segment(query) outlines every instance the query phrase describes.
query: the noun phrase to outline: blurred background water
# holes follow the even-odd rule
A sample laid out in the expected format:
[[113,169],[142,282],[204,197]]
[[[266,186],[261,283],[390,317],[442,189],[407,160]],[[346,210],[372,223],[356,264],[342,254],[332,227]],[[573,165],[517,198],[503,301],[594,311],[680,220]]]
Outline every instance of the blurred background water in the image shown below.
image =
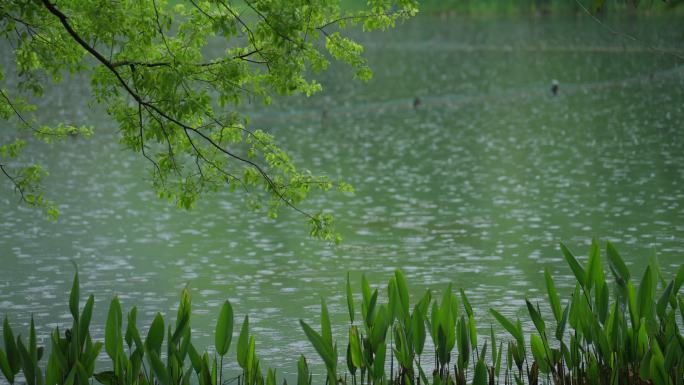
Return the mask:
[[[553,273],[565,299],[575,283],[557,248],[561,240],[583,258],[593,237],[614,241],[638,278],[651,257],[657,256],[665,275],[670,276],[684,259],[684,60],[652,47],[684,52],[682,21],[674,17],[611,19],[614,28],[640,37],[638,42],[625,41],[588,18],[483,18],[477,19],[418,17],[390,32],[359,35],[376,76],[367,84],[351,81],[353,71],[337,64],[319,78],[325,91],[311,98],[298,97],[278,100],[270,107],[247,105],[254,127],[272,132],[300,167],[354,184],[357,193],[317,195],[303,207],[333,211],[345,241],[337,247],[309,239],[301,216],[284,211],[276,221],[248,211],[236,194],[219,193],[202,200],[194,211],[182,211],[156,198],[149,181],[149,164],[117,143],[116,127],[100,107],[87,105],[89,88],[83,78],[73,78],[49,91],[39,104],[42,121],[96,125],[95,137],[30,147],[27,157],[45,163],[50,173],[46,190],[60,206],[60,221],[51,224],[35,212],[19,206],[9,183],[0,183],[0,316],[7,314],[23,335],[32,314],[43,337],[53,327],[70,325],[67,301],[75,261],[80,267],[82,294],[96,294],[93,333],[101,338],[109,299],[118,294],[126,311],[137,304],[143,334],[157,310],[174,318],[180,288],[188,285],[193,295],[193,334],[199,346],[211,346],[218,305],[230,298],[236,312],[236,328],[248,312],[263,366],[277,367],[280,374],[293,375],[299,353],[316,358],[297,321],[301,318],[318,323],[320,297],[327,298],[339,342],[346,341],[344,286],[347,271],[357,292],[362,273],[383,289],[394,268],[403,268],[415,300],[425,289],[442,290],[447,282],[466,289],[483,328],[489,329],[489,306],[509,315],[521,314],[524,297],[543,298],[542,270],[547,266]],[[556,98],[549,92],[552,78],[561,82]],[[417,109],[411,107],[416,96],[422,101]]]

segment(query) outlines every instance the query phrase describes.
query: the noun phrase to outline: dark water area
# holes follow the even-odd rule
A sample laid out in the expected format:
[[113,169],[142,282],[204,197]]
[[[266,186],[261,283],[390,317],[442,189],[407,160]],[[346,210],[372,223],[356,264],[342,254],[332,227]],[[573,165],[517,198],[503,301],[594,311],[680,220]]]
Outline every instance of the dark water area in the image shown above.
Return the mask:
[[[224,192],[209,197],[188,213],[156,198],[149,182],[149,165],[117,144],[116,127],[99,107],[86,105],[88,87],[76,78],[48,93],[40,103],[42,120],[97,125],[95,137],[30,148],[28,156],[43,162],[51,173],[47,185],[51,197],[61,205],[60,221],[51,224],[32,211],[19,206],[9,184],[0,184],[0,312],[22,331],[34,314],[39,334],[46,337],[52,327],[71,324],[67,304],[74,260],[79,266],[83,293],[95,293],[94,335],[101,337],[109,299],[118,294],[125,311],[138,305],[140,326],[144,333],[157,310],[173,318],[181,287],[188,285],[193,296],[193,333],[199,346],[210,346],[220,303],[229,298],[239,320],[248,312],[262,365],[277,367],[280,374],[293,375],[299,353],[316,358],[297,321],[301,318],[318,323],[320,297],[327,298],[340,347],[346,339],[346,305],[343,291],[347,271],[357,289],[363,273],[383,290],[393,270],[401,267],[408,279],[413,301],[426,289],[441,291],[449,281],[467,291],[482,328],[489,330],[490,306],[508,315],[523,314],[524,297],[544,298],[543,268],[552,270],[561,294],[567,298],[575,282],[557,247],[562,240],[583,259],[592,237],[614,241],[636,277],[641,275],[650,258],[657,256],[664,274],[670,277],[684,260],[684,58],[684,25],[679,18],[609,19],[611,28],[638,37],[638,42],[622,37],[587,18],[516,18],[448,19],[421,16],[386,34],[359,35],[376,76],[367,84],[350,80],[354,73],[338,64],[319,77],[325,91],[310,98],[298,97],[278,100],[270,107],[247,105],[254,127],[270,131],[301,168],[355,185],[355,194],[330,193],[315,196],[304,208],[333,211],[345,241],[337,247],[309,239],[301,216],[284,211],[277,220],[246,211],[241,198]],[[553,78],[561,84],[556,97],[549,91]]]

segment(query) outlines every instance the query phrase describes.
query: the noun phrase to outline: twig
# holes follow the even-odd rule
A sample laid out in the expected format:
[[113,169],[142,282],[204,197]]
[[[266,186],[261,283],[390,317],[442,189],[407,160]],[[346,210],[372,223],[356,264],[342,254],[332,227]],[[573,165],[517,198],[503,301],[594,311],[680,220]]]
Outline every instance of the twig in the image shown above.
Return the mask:
[[[617,36],[622,37],[635,42],[642,43],[638,38],[632,35],[622,32],[616,30],[608,25],[604,23],[599,19],[579,0],[574,0],[582,9],[586,13],[596,22],[604,28],[613,34]],[[656,47],[649,43],[644,43],[648,48],[655,52],[656,52],[672,56],[684,61],[684,57],[678,54],[668,50],[664,50],[660,48]]]
[[15,189],[19,191],[20,195],[20,200],[24,202],[29,203],[26,199],[24,193],[24,192],[21,186],[16,180],[16,179],[9,174],[6,170],[4,165],[0,163],[0,169],[7,178],[12,182],[15,187]]

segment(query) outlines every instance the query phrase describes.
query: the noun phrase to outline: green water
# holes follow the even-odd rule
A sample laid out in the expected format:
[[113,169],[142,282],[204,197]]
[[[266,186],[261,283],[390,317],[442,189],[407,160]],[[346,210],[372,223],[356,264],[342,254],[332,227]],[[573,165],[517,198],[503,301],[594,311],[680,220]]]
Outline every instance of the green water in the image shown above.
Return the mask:
[[[321,78],[325,91],[315,97],[280,100],[268,109],[249,105],[255,127],[272,131],[301,167],[352,183],[357,193],[316,195],[304,208],[334,211],[344,242],[338,248],[309,239],[301,216],[284,211],[276,222],[258,213],[246,213],[241,198],[226,193],[209,197],[188,213],[156,199],[148,180],[148,164],[116,143],[116,128],[101,110],[84,102],[88,90],[82,79],[74,79],[39,102],[43,120],[98,125],[95,138],[32,148],[30,156],[47,164],[51,175],[47,185],[52,198],[62,205],[59,223],[48,223],[34,212],[18,206],[8,183],[0,184],[0,314],[9,314],[14,325],[27,325],[32,313],[43,336],[54,326],[70,324],[66,300],[75,261],[79,264],[83,292],[96,294],[94,325],[101,328],[110,297],[118,294],[126,311],[137,304],[144,332],[156,311],[173,316],[180,289],[189,284],[193,297],[193,332],[200,346],[209,345],[219,304],[230,298],[238,320],[249,312],[263,366],[279,367],[279,374],[293,374],[299,353],[315,357],[298,324],[299,317],[318,323],[319,297],[327,297],[340,346],[345,340],[346,305],[342,294],[347,270],[356,288],[364,272],[373,283],[385,285],[394,268],[403,268],[415,299],[425,288],[442,289],[447,281],[465,289],[487,329],[489,306],[508,314],[520,313],[525,296],[541,299],[544,290],[541,273],[547,265],[555,275],[562,294],[574,283],[556,245],[562,240],[583,257],[593,236],[614,241],[638,277],[650,257],[656,254],[667,276],[684,260],[684,60],[644,47],[653,46],[684,52],[682,21],[674,18],[610,20],[612,27],[639,37],[638,43],[621,38],[587,18],[446,20],[420,17],[392,32],[361,37],[376,77],[367,84],[350,81],[352,73],[338,64]],[[560,81],[560,95],[552,98],[549,87],[552,79]],[[418,110],[411,107],[415,96],[422,100]]]

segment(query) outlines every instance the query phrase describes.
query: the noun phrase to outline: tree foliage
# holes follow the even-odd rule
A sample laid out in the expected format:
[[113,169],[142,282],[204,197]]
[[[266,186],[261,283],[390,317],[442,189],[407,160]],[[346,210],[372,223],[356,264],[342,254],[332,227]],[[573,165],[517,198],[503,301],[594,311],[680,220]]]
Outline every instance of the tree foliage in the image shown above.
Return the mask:
[[[153,185],[159,196],[187,209],[191,208],[203,193],[226,188],[245,193],[252,208],[266,210],[273,218],[283,206],[299,211],[309,221],[312,237],[338,241],[330,214],[304,212],[298,207],[312,189],[350,191],[349,185],[298,169],[287,154],[267,132],[251,129],[249,117],[239,111],[241,104],[248,100],[268,104],[275,95],[314,94],[322,88],[314,77],[335,58],[353,67],[357,78],[368,81],[372,74],[363,55],[363,47],[344,34],[350,26],[359,26],[365,30],[384,29],[394,26],[396,21],[415,15],[418,0],[369,0],[367,10],[346,12],[337,0],[189,0],[168,4],[163,0],[0,0],[0,35],[11,48],[15,67],[10,72],[0,67],[0,119],[15,121],[16,131],[4,129],[0,141],[0,168],[27,204],[45,208],[50,217],[57,217],[55,205],[46,199],[40,180],[48,173],[38,164],[26,164],[20,155],[30,135],[47,142],[72,135],[91,135],[93,128],[61,124],[55,127],[41,126],[32,113],[35,107],[26,101],[42,94],[47,79],[57,84],[68,73],[83,72],[89,74],[93,100],[105,106],[108,113],[118,125],[121,144],[148,160]],[[18,88],[10,91],[6,88],[5,73],[16,75]],[[207,55],[209,45],[223,48],[222,56]]]

